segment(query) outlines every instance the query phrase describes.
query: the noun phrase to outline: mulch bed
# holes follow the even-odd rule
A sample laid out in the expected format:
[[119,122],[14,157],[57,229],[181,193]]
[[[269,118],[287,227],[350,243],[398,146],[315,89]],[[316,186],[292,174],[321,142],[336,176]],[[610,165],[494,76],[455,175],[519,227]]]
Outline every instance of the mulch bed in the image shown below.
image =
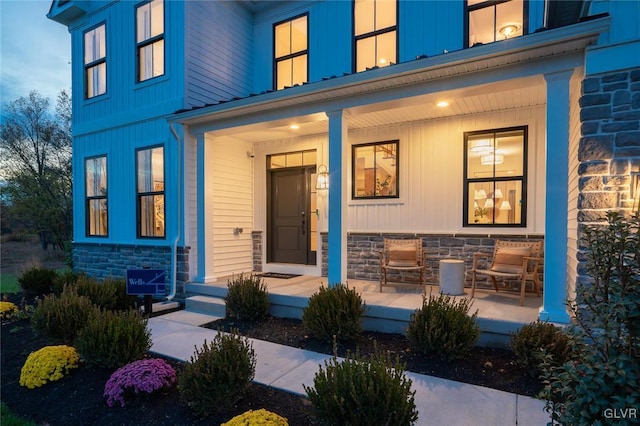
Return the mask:
[[[527,370],[517,363],[514,353],[507,349],[475,347],[462,359],[451,361],[444,360],[436,355],[426,355],[413,352],[406,337],[402,335],[376,332],[363,332],[355,342],[347,343],[337,342],[338,356],[344,357],[348,352],[355,353],[357,349],[360,355],[367,356],[374,352],[374,345],[393,356],[398,355],[400,361],[406,365],[406,370],[414,372],[487,387],[528,396],[536,396],[543,387],[541,380],[531,376]],[[320,341],[309,336],[308,332],[304,329],[300,320],[269,317],[262,320],[253,322],[226,318],[207,324],[207,328],[230,332],[233,328],[245,336],[326,354],[333,354],[333,343]]]
[[[109,407],[103,394],[106,381],[115,370],[92,368],[82,364],[62,379],[34,389],[28,389],[19,385],[20,371],[30,353],[43,347],[61,343],[36,335],[27,320],[1,324],[0,369],[0,399],[15,415],[42,425],[182,425],[218,425],[246,411],[264,408],[288,419],[290,425],[316,425],[312,407],[306,398],[265,386],[252,383],[245,397],[233,410],[204,418],[196,416],[180,402],[177,388],[152,394],[142,394],[127,402],[126,407]],[[168,359],[179,374],[184,364]],[[13,297],[11,301],[17,304],[21,298]]]
[[[177,388],[149,395],[140,395],[128,401],[126,407],[108,407],[103,393],[105,384],[114,370],[94,368],[83,365],[62,379],[31,390],[19,385],[20,370],[29,354],[45,346],[60,343],[35,335],[27,319],[1,325],[1,389],[0,398],[14,414],[39,424],[56,425],[218,425],[247,410],[264,408],[288,419],[290,425],[317,425],[312,406],[306,398],[258,384],[252,383],[245,397],[232,411],[204,418],[196,416],[180,402]],[[449,361],[412,352],[405,337],[398,334],[365,332],[352,344],[338,343],[338,356],[357,351],[364,356],[373,352],[375,346],[392,354],[396,354],[409,371],[480,385],[528,396],[535,396],[542,387],[541,382],[530,376],[516,363],[514,354],[509,350],[476,347],[463,360]],[[236,329],[243,335],[327,354],[333,354],[333,345],[310,337],[299,320],[268,317],[256,322],[245,322],[227,318],[208,324],[207,328],[227,330]],[[180,374],[183,363],[168,360]],[[20,295],[10,298],[17,305],[20,300]]]

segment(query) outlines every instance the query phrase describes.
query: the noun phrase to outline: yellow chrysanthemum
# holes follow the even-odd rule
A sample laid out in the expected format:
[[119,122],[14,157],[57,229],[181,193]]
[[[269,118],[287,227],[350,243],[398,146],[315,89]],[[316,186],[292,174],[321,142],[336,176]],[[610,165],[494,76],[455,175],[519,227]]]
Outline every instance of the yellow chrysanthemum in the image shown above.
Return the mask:
[[57,346],[48,346],[34,352],[29,355],[22,368],[19,382],[21,386],[25,386],[30,389],[44,385],[49,381],[55,381],[61,379],[71,368],[78,368],[79,356],[75,348],[63,345]]
[[0,315],[3,316],[18,312],[18,308],[14,303],[6,301],[0,301]]
[[220,426],[288,426],[288,420],[274,413],[268,411],[264,409],[258,410],[251,410],[244,413],[233,418],[229,421]]

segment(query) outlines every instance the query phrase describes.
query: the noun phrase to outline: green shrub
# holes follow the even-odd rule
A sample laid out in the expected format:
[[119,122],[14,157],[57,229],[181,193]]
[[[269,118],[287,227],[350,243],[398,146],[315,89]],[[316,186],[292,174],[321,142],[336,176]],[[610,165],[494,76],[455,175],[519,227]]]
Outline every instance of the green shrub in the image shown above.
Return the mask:
[[216,412],[223,412],[231,408],[242,398],[255,374],[256,355],[249,340],[235,334],[224,334],[219,331],[210,345],[205,341],[201,349],[195,348],[195,354],[191,357],[191,361],[186,363],[183,373],[178,377],[178,388],[182,402],[199,415],[206,415]]
[[76,340],[76,347],[83,358],[91,365],[106,368],[116,368],[141,358],[151,347],[150,333],[147,328],[147,319],[135,310],[118,312],[95,308],[86,325],[80,332]]
[[61,294],[65,287],[66,286],[75,286],[80,279],[86,276],[82,273],[78,273],[71,270],[66,270],[62,272],[58,272],[54,280],[53,279],[52,287],[55,294]]
[[126,281],[123,279],[113,279],[109,278],[100,282],[92,278],[82,277],[77,282],[78,294],[88,297],[92,303],[102,309],[109,310],[125,311],[134,308],[137,297],[133,296],[127,295],[126,290]]
[[28,294],[35,295],[43,295],[50,294],[53,290],[53,283],[57,276],[55,270],[38,267],[32,267],[26,271],[18,278],[18,282],[23,290]]
[[524,325],[517,331],[511,334],[509,346],[518,358],[518,362],[524,366],[531,375],[538,376],[541,372],[542,364],[544,355],[550,355],[546,362],[552,362],[557,366],[564,364],[568,360],[570,349],[570,344],[567,335],[559,328],[551,324],[537,320],[537,321]]
[[303,386],[315,410],[317,416],[323,424],[340,426],[344,425],[367,426],[372,424],[389,425],[411,425],[417,421],[418,414],[414,399],[415,391],[411,391],[412,381],[404,375],[405,366],[396,359],[394,364],[389,357],[377,349],[368,359],[350,353],[342,362],[334,355],[330,361],[325,361],[325,369],[321,366],[314,378],[313,387]]
[[462,358],[473,348],[477,341],[480,333],[480,327],[476,324],[477,310],[472,316],[468,315],[472,304],[470,300],[463,298],[457,301],[449,296],[441,294],[437,296],[430,295],[428,299],[424,296],[422,307],[416,310],[411,316],[407,332],[407,337],[414,350],[423,353],[434,353],[440,355],[449,360]]
[[303,325],[312,335],[321,340],[330,341],[335,337],[339,340],[353,340],[361,332],[361,316],[365,310],[365,305],[360,295],[353,289],[349,289],[346,285],[338,284],[328,288],[321,286],[318,293],[314,293],[309,300],[307,307],[303,309],[302,319]]
[[228,292],[225,298],[227,313],[228,316],[237,318],[243,320],[255,320],[263,317],[268,314],[270,304],[266,287],[261,277],[254,275],[246,277],[242,275],[228,282]]
[[[571,345],[571,353],[569,361],[557,367],[547,358],[543,365],[545,384],[541,397],[547,400],[547,409],[551,414],[553,424],[611,424],[612,420],[607,415],[640,406],[640,219],[636,216],[626,219],[616,212],[607,212],[607,226],[588,226],[582,229],[581,248],[586,250],[587,270],[592,279],[589,283],[581,282],[576,289],[576,300],[569,300],[569,309],[575,320],[567,329]],[[638,420],[626,419],[616,419],[616,424],[630,424]]]
[[91,302],[88,298],[78,295],[74,288],[66,288],[61,295],[57,297],[53,294],[45,296],[43,299],[39,300],[36,308],[31,317],[31,323],[33,328],[39,333],[49,337],[59,339],[66,343],[72,343],[77,336],[78,332],[85,326],[94,308]]

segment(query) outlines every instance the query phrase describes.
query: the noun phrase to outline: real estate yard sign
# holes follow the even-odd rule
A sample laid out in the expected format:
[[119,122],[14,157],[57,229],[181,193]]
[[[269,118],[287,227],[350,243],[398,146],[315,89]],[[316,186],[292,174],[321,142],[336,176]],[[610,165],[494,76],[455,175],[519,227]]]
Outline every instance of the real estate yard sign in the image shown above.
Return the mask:
[[131,269],[127,271],[126,277],[127,285],[127,294],[132,295],[149,295],[160,296],[165,295],[165,270],[145,269]]

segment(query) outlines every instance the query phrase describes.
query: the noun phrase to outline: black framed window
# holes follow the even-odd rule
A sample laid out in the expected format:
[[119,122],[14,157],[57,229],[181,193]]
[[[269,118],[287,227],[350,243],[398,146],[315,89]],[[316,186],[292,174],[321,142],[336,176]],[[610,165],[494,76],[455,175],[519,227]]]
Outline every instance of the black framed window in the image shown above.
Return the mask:
[[492,226],[525,227],[527,204],[526,189],[527,167],[527,148],[528,130],[527,126],[469,132],[464,133],[464,226]]
[[399,197],[398,173],[399,156],[399,141],[389,141],[354,145],[352,148],[352,189],[352,199],[360,199],[397,198]]
[[86,236],[108,236],[108,216],[107,193],[107,156],[98,156],[85,159],[85,202]]
[[164,5],[163,0],[154,0],[140,5],[136,9],[136,42],[138,77],[139,82],[163,75],[165,71],[164,30]]
[[136,150],[137,201],[137,233],[139,238],[161,238],[165,237],[165,199],[164,146],[158,146]]
[[466,17],[467,23],[466,27],[467,33],[465,39],[465,47],[471,47],[478,45],[486,44],[515,37],[521,36],[527,33],[526,10],[527,0],[468,0],[466,3]]
[[354,33],[355,71],[359,72],[375,66],[382,67],[397,62],[397,0],[354,0]]
[[84,33],[84,59],[85,91],[85,98],[89,99],[106,93],[107,87],[106,76],[107,78],[106,51],[106,26],[104,23]]
[[274,25],[274,83],[276,90],[280,90],[286,87],[304,83],[308,81],[308,16],[307,14],[285,21],[278,23]]

